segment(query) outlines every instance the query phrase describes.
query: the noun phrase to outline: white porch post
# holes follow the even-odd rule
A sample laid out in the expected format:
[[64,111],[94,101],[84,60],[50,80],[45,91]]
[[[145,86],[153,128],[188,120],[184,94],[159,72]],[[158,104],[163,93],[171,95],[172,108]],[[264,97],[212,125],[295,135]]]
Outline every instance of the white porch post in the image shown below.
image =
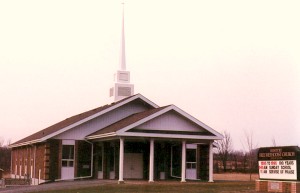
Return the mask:
[[120,150],[119,155],[120,153],[119,158],[119,179],[118,183],[122,183],[124,182],[123,178],[124,166],[124,138],[120,138]]
[[182,160],[181,175],[181,182],[186,182],[186,141],[182,141]]
[[210,142],[209,151],[209,182],[213,182],[213,142]]
[[154,139],[150,139],[150,157],[149,164],[150,162],[149,167],[149,182],[154,182]]

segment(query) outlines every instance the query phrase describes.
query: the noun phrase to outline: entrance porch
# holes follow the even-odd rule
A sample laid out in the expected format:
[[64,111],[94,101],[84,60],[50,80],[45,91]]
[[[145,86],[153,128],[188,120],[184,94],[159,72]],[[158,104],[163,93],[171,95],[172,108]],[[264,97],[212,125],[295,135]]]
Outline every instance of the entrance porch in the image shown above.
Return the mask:
[[174,139],[146,138],[121,137],[121,138],[102,141],[94,141],[94,177],[98,179],[117,179],[121,183],[129,179],[143,179],[153,183],[156,180],[161,180],[179,178],[183,183],[187,180],[196,180],[213,181],[213,163],[212,140],[192,140]]

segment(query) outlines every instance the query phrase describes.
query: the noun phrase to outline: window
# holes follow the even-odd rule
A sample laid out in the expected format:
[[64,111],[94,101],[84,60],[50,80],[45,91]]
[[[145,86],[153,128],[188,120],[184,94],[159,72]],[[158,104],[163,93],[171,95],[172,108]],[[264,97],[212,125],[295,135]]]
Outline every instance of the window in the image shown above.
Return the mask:
[[196,169],[196,149],[187,149],[186,152],[186,168],[189,169]]
[[74,165],[74,145],[63,145],[62,148],[62,167],[73,167]]

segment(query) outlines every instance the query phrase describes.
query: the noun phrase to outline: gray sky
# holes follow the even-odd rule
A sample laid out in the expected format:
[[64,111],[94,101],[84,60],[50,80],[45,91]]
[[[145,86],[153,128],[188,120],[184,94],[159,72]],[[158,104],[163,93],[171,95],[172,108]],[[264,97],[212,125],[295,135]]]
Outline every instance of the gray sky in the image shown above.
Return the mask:
[[[299,1],[253,0],[249,1],[233,0],[222,1],[180,0],[127,0],[125,6],[125,25],[127,66],[131,73],[132,81],[135,85],[135,93],[140,93],[159,105],[174,104],[218,131],[226,130],[230,132],[234,142],[235,149],[241,149],[245,130],[252,131],[258,146],[270,146],[273,138],[278,145],[300,145],[300,50]],[[108,92],[113,80],[113,74],[118,66],[121,23],[121,4],[119,0],[25,0],[0,1],[0,137],[13,142],[71,116],[108,103]]]

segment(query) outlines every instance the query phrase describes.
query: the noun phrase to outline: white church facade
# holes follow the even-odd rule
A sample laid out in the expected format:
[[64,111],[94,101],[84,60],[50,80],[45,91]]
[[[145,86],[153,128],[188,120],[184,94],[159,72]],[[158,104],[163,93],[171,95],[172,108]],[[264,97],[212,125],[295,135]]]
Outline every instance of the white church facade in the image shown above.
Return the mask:
[[124,28],[124,17],[123,15],[120,66],[115,75],[115,80],[113,86],[110,90],[110,96],[114,102],[68,118],[20,140],[11,145],[12,151],[12,176],[21,178],[28,177],[33,179],[32,184],[38,184],[49,181],[70,180],[87,178],[102,179],[114,179],[122,183],[128,179],[141,179],[153,182],[157,180],[174,179],[178,178],[182,182],[193,180],[213,181],[213,145],[215,140],[221,140],[224,136],[173,104],[161,107],[156,104],[141,94],[134,94],[134,86],[130,81],[130,73],[126,68]]

